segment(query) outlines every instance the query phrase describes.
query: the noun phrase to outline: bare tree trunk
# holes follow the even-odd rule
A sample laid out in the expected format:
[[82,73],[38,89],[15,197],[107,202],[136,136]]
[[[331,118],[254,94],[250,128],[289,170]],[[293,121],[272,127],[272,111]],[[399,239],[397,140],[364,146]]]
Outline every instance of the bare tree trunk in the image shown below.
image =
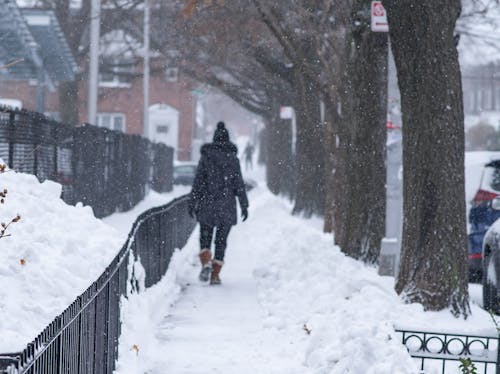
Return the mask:
[[325,198],[325,182],[324,167],[325,163],[324,142],[324,130],[321,122],[319,93],[317,87],[310,82],[306,82],[306,77],[300,74],[296,74],[298,98],[295,106],[297,115],[297,135],[295,165],[296,179],[295,204],[293,210],[293,214],[301,214],[305,217],[309,217],[313,214],[323,214]]
[[385,231],[385,217],[386,195],[385,187],[386,175],[385,163],[387,98],[387,35],[371,32],[368,19],[363,17],[369,13],[371,1],[360,0],[355,3],[352,13],[354,16],[350,38],[346,45],[347,62],[344,85],[343,126],[340,135],[338,178],[343,185],[337,187],[342,199],[337,225],[336,240],[345,254],[373,264],[378,260],[381,242]]
[[[81,7],[76,13],[72,13],[70,6],[70,2],[66,0],[56,0],[52,1],[46,0],[42,0],[42,4],[46,7],[53,8],[56,14],[59,23],[63,31],[69,46],[79,66],[86,55],[88,45],[82,45],[82,36],[89,25],[90,3],[88,0],[82,1]],[[59,99],[59,110],[62,122],[75,125],[79,122],[79,108],[80,102],[79,91],[82,78],[82,73],[77,73],[74,81],[61,83],[58,89]]]
[[461,10],[460,0],[423,0],[402,2],[394,0],[385,0],[384,4],[388,12],[393,53],[395,57],[402,102],[403,125],[404,213],[401,265],[396,287],[397,293],[402,293],[409,302],[421,302],[426,310],[440,310],[451,307],[452,314],[465,316],[469,315],[466,251],[466,233],[464,187],[464,126],[461,79],[454,36],[455,24]]
[[281,119],[277,117],[278,110],[274,110],[272,115],[267,122],[266,131],[267,132],[266,169],[267,184],[270,191],[275,194],[283,194],[293,199],[293,187],[294,181],[292,172],[292,161],[291,142],[292,138],[290,121]]
[[80,82],[79,79],[75,78],[75,81],[61,82],[58,89],[59,95],[59,109],[61,120],[61,122],[72,125],[79,124],[79,86]]
[[328,102],[325,105],[324,141],[325,151],[325,193],[324,218],[323,231],[326,233],[330,233],[334,232],[335,212],[335,191],[333,187],[336,179],[336,164],[337,132],[335,124],[336,119],[338,117]]
[[259,132],[258,139],[259,144],[258,151],[259,149],[258,158],[258,164],[261,165],[265,165],[267,161],[267,147],[268,137],[267,132],[269,131],[265,128],[264,128]]

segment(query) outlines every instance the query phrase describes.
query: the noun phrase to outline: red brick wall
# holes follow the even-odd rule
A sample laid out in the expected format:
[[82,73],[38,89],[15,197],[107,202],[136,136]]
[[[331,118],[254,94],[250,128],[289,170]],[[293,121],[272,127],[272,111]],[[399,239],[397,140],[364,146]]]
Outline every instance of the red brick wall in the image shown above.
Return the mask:
[[[177,152],[177,158],[182,161],[190,160],[191,154],[191,141],[195,118],[195,100],[191,92],[193,83],[184,77],[180,76],[178,82],[168,82],[163,74],[151,75],[150,86],[150,105],[165,103],[179,111],[179,148]],[[132,134],[143,134],[143,83],[141,78],[137,78],[131,83],[130,87],[114,88],[100,87],[98,95],[98,112],[113,112],[125,114],[126,132]],[[0,97],[18,99],[22,101],[25,109],[36,110],[36,86],[32,85],[25,81],[2,81],[0,85]],[[87,122],[87,104],[88,98],[87,85],[84,81],[80,87],[80,122]],[[46,89],[45,107],[46,112],[59,112],[59,103],[58,92],[50,93]]]
[[[0,83],[0,98],[7,98],[22,100],[23,108],[31,110],[36,110],[36,85],[31,84],[27,81],[6,81],[2,80]],[[51,93],[47,90],[45,90],[45,106],[47,112],[58,111],[58,103],[59,101],[57,92]]]

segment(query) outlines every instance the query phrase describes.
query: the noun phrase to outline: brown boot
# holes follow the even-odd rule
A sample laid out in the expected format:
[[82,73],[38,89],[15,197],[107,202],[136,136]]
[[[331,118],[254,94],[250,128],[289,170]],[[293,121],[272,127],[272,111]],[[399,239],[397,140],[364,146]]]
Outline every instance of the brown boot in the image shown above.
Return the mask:
[[209,280],[210,274],[212,270],[211,258],[211,254],[210,249],[203,249],[199,252],[199,256],[202,267],[201,271],[199,275],[199,280],[203,282],[205,282]]
[[212,270],[210,280],[210,284],[213,285],[217,285],[221,284],[221,281],[219,277],[220,272],[224,262],[219,260],[213,260],[212,263]]

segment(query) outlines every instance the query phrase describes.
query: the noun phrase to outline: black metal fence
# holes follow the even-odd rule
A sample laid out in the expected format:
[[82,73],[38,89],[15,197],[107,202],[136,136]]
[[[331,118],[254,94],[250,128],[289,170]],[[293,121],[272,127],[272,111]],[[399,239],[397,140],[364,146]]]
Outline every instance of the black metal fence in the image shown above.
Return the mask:
[[110,374],[114,371],[118,350],[118,340],[120,333],[120,299],[127,294],[127,287],[137,290],[137,281],[128,266],[130,261],[140,261],[145,271],[146,276],[145,285],[149,287],[159,281],[166,272],[174,249],[183,247],[197,223],[187,213],[188,196],[182,196],[166,205],[148,210],[137,218],[122,249],[98,279],[28,345],[23,352],[16,354],[0,354],[0,372],[8,373],[53,374],[59,373],[78,374]]
[[460,359],[470,359],[478,373],[491,374],[500,374],[500,358],[499,335],[494,335],[486,336],[416,331],[397,329],[396,331],[402,335],[402,342],[408,350],[411,356],[418,360],[420,365],[420,369],[422,373],[460,373]]
[[41,181],[49,179],[59,182],[63,185],[62,197],[65,202],[72,204],[79,202],[92,207],[96,216],[100,218],[118,211],[128,210],[144,198],[148,186],[159,192],[166,192],[172,190],[173,170],[173,149],[163,144],[152,143],[137,135],[130,135],[90,125],[80,126],[70,126],[52,120],[36,112],[0,107],[0,156],[9,166],[17,171],[34,174]]

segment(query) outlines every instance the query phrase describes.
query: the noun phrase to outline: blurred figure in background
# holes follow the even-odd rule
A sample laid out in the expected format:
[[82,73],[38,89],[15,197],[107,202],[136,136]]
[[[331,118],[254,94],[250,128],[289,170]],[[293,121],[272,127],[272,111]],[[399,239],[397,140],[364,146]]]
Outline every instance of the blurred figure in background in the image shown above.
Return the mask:
[[245,169],[248,170],[253,168],[253,156],[254,148],[250,142],[248,142],[244,150],[245,162]]
[[[248,201],[242,176],[239,160],[237,156],[237,147],[229,141],[229,135],[224,123],[219,122],[215,131],[212,143],[204,144],[201,148],[201,155],[189,200],[189,213],[191,217],[195,217],[200,224],[200,251],[199,256],[202,267],[199,278],[203,282],[210,280],[210,284],[221,284],[219,275],[224,262],[224,257],[227,244],[227,238],[232,226],[237,223],[236,199],[237,196],[241,209],[243,222],[248,218]],[[212,261],[211,244],[215,228],[215,251],[214,258]]]

